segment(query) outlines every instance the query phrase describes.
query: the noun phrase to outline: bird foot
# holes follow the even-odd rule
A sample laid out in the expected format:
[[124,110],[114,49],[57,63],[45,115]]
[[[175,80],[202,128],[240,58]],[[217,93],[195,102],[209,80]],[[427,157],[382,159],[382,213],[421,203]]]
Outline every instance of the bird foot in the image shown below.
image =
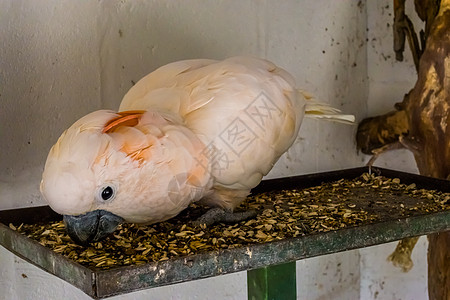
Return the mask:
[[236,223],[254,217],[258,214],[255,210],[251,210],[239,212],[234,212],[221,208],[210,208],[206,213],[201,216],[195,221],[192,222],[194,226],[199,226],[203,224],[207,226],[220,222],[229,223]]

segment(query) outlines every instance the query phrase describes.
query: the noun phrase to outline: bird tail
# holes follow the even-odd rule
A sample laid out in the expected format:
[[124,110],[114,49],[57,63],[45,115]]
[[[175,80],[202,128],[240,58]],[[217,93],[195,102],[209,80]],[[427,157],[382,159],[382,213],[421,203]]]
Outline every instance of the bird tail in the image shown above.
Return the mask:
[[316,99],[309,93],[302,90],[298,90],[301,96],[302,96],[306,99],[305,116],[311,118],[320,119],[324,119],[336,122],[347,124],[355,124],[355,116],[347,114],[341,114],[340,110],[330,106],[331,105],[321,102]]

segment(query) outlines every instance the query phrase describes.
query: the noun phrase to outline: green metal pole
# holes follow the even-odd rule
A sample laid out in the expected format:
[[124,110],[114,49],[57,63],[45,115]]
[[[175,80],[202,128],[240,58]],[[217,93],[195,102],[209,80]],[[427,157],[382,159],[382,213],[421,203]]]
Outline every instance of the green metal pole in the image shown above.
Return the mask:
[[247,271],[247,278],[248,300],[296,300],[296,261],[288,263]]

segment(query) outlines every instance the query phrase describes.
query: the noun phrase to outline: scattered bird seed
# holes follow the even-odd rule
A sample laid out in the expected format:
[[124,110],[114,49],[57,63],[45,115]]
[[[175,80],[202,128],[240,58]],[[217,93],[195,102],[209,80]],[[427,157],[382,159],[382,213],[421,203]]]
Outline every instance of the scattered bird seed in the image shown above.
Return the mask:
[[128,265],[138,265],[150,262],[164,261],[176,257],[192,255],[203,252],[230,249],[324,232],[396,218],[402,218],[432,212],[450,209],[450,194],[431,190],[417,189],[415,184],[403,185],[397,177],[392,179],[365,173],[361,177],[351,180],[342,180],[300,190],[281,190],[249,196],[239,209],[253,209],[259,212],[255,218],[235,224],[225,224],[221,223],[210,226],[193,226],[191,222],[205,212],[206,209],[194,204],[175,218],[168,221],[146,226],[135,224],[120,224],[114,234],[104,240],[85,247],[73,243],[65,231],[63,221],[46,224],[9,224],[10,228],[24,234],[56,252],[85,266],[102,269]]

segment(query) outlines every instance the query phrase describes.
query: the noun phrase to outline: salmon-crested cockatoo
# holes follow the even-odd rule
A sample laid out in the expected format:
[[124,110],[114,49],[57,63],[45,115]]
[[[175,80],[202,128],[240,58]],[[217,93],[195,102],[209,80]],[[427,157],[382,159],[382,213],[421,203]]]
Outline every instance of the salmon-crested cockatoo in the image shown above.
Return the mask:
[[123,98],[118,112],[103,110],[93,112],[81,118],[64,132],[49,152],[41,184],[41,192],[53,210],[63,215],[67,231],[73,240],[82,244],[97,241],[112,233],[120,222],[127,222],[151,224],[172,218],[196,201],[212,207],[198,222],[209,224],[215,221],[239,220],[252,214],[232,212],[270,170],[278,159],[294,143],[304,116],[336,120],[350,123],[354,121],[353,116],[339,114],[338,110],[317,102],[295,87],[294,79],[289,73],[266,60],[248,57],[234,57],[221,61],[202,59],[179,61],[161,67],[137,82]]

